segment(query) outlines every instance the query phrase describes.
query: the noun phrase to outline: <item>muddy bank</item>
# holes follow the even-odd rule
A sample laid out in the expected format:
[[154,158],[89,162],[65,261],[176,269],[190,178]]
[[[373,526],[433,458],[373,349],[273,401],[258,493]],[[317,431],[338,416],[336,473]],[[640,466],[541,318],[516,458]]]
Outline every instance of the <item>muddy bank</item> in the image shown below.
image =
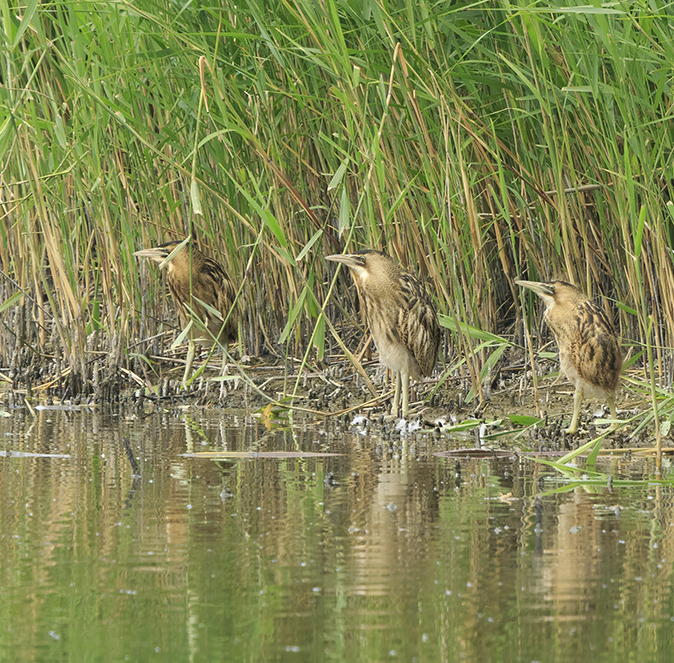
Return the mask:
[[[220,356],[215,354],[206,365],[206,352],[194,362],[199,373],[185,389],[182,385],[185,355],[177,352],[169,356],[135,356],[135,370],[114,364],[106,356],[93,361],[91,383],[79,393],[75,393],[76,385],[69,382],[69,370],[57,372],[58,364],[52,365],[45,381],[39,372],[33,375],[33,383],[24,372],[26,387],[16,387],[8,374],[4,375],[0,399],[5,408],[61,405],[129,408],[146,414],[175,406],[233,409],[260,413],[270,424],[292,406],[307,417],[340,419],[344,424],[401,435],[400,423],[389,417],[391,385],[376,359],[362,362],[376,390],[373,395],[364,380],[343,356],[330,356],[322,366],[301,366],[300,361],[269,356],[256,358],[245,357],[232,360],[223,376]],[[531,370],[524,357],[513,351],[482,385],[482,400],[475,396],[469,375],[449,374],[438,364],[434,377],[415,385],[412,396],[412,427],[402,433],[420,430],[442,434],[466,423],[466,441],[468,445],[508,448],[517,432],[520,442],[543,451],[564,451],[595,437],[604,428],[596,423],[608,415],[597,401],[584,401],[579,434],[571,437],[563,432],[568,423],[572,407],[573,389],[566,380],[549,372],[557,368],[554,361],[544,361],[537,369],[538,410],[535,401]],[[629,430],[613,433],[604,443],[605,447],[648,446],[653,442],[647,431],[634,438]],[[624,420],[649,408],[624,389],[618,398],[619,413]],[[522,424],[521,417],[537,418],[536,424]],[[488,425],[488,430],[481,430],[477,423]]]

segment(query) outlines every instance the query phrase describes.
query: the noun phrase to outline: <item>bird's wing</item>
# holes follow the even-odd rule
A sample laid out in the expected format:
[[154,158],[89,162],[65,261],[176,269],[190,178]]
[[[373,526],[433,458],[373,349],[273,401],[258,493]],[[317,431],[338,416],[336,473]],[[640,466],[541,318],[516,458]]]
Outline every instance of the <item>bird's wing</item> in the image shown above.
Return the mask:
[[[219,334],[223,321],[227,316],[234,301],[236,292],[229,278],[222,267],[212,259],[206,258],[199,273],[199,281],[195,289],[194,295],[217,311],[218,315],[207,309],[201,308],[199,312],[200,317],[205,321],[214,337]],[[236,336],[237,324],[236,316],[232,313],[227,321],[224,331],[220,336],[220,340],[225,342]]]
[[622,365],[622,355],[619,342],[612,321],[601,305],[594,301],[589,300],[579,304],[577,314],[578,334],[571,344],[571,352],[577,358],[576,367],[580,376],[590,383],[610,392],[616,389]]
[[400,277],[401,304],[398,323],[398,331],[401,341],[413,354],[418,364],[422,375],[427,377],[431,374],[436,362],[440,338],[436,307],[432,299],[428,294],[419,280],[411,274],[403,273]]

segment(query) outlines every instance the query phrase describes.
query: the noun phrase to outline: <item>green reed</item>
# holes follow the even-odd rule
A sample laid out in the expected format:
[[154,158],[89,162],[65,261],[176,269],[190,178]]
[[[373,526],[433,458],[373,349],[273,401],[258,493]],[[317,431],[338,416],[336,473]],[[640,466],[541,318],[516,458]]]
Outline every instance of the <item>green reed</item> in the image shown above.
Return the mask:
[[[671,383],[674,315],[670,189],[672,178],[671,80],[673,11],[665,3],[614,3],[609,8],[557,2],[545,7],[496,2],[479,4],[293,0],[182,6],[158,2],[30,2],[17,8],[2,2],[3,58],[0,135],[2,220],[0,250],[3,301],[22,289],[24,301],[1,312],[6,324],[0,345],[3,366],[9,366],[18,347],[31,347],[15,374],[21,383],[42,357],[56,358],[76,389],[89,384],[94,361],[133,363],[125,348],[164,329],[173,318],[161,277],[132,258],[134,249],[186,235],[190,230],[241,286],[242,352],[315,357],[341,349],[329,329],[345,309],[355,314],[354,291],[346,277],[338,280],[334,302],[324,306],[332,274],[322,255],[366,246],[385,249],[428,281],[442,313],[452,321],[447,351],[464,355],[476,394],[480,393],[480,373],[494,362],[493,349],[461,331],[466,326],[521,339],[520,310],[513,277],[573,279],[587,291],[624,303],[619,322],[624,337],[644,345],[650,315],[657,380]],[[14,323],[21,317],[28,326],[18,335]],[[639,251],[634,243],[643,217]],[[320,322],[323,307],[331,325]],[[154,349],[169,345],[159,338]]]

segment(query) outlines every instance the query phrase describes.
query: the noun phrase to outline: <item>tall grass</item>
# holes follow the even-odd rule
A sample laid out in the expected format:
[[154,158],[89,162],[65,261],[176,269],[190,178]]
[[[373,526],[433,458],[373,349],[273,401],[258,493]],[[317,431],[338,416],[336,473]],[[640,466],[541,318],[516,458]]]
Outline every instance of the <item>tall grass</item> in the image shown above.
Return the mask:
[[[242,351],[303,356],[311,343],[318,355],[333,346],[329,325],[315,329],[333,273],[320,256],[347,248],[382,247],[429,281],[443,315],[485,331],[505,332],[521,317],[514,276],[542,279],[563,275],[588,291],[624,303],[619,320],[624,337],[642,343],[652,315],[652,343],[661,385],[671,384],[674,319],[674,271],[672,267],[672,82],[674,13],[667,3],[618,2],[605,6],[555,2],[548,6],[490,3],[273,0],[215,4],[158,2],[30,2],[18,7],[2,2],[1,154],[0,301],[5,301],[0,358],[16,385],[44,382],[45,360],[73,393],[89,389],[99,367],[112,388],[121,377],[114,367],[136,361],[128,350],[139,339],[153,336],[170,320],[165,287],[155,271],[134,262],[132,251],[195,231],[198,241],[242,284]],[[475,378],[489,358],[455,322],[449,344],[467,355]],[[344,309],[354,311],[353,290],[346,279],[337,284]],[[332,322],[344,313],[331,303],[326,310]]]

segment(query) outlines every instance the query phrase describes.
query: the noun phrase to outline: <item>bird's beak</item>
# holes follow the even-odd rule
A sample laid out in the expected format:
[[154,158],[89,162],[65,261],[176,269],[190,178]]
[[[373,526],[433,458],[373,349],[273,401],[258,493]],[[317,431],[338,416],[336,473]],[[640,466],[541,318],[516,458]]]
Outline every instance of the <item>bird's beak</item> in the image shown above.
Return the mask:
[[156,247],[152,248],[135,251],[133,255],[142,258],[149,258],[155,262],[160,264],[164,261],[168,254],[167,254],[165,249]]
[[362,257],[360,256],[349,254],[335,254],[324,257],[327,260],[342,263],[351,268],[362,267]]
[[516,284],[532,291],[542,297],[550,297],[554,295],[555,289],[553,285],[542,282],[537,282],[515,279]]

